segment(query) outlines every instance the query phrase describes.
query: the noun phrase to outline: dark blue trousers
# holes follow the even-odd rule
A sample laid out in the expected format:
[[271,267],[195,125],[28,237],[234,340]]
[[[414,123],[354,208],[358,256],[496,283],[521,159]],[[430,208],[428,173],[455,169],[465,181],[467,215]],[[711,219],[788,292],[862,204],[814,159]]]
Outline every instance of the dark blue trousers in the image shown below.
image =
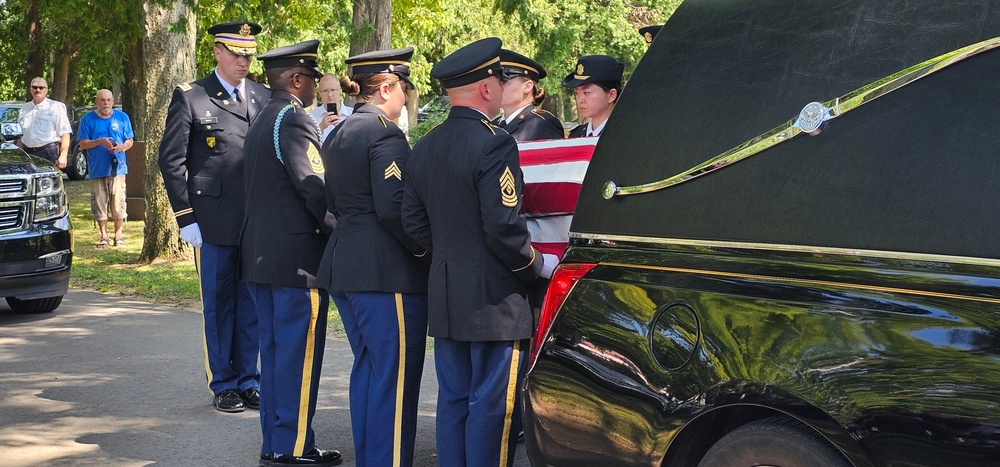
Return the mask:
[[354,355],[349,389],[352,430],[355,445],[356,467],[412,466],[416,428],[418,399],[425,352],[427,325],[427,298],[425,293],[413,294],[370,292],[332,292],[331,296],[339,311]]
[[508,467],[512,466],[517,437],[511,436],[512,420],[521,417],[521,408],[515,401],[525,365],[523,364],[524,348],[527,341],[501,341],[467,342],[435,337],[435,361],[439,387],[436,424],[438,465],[453,467]]
[[205,243],[201,248],[195,248],[195,264],[200,280],[204,322],[204,350],[206,361],[206,373],[210,389],[215,395],[227,389],[246,390],[260,385],[260,374],[257,367],[259,342],[257,313],[245,281],[238,279],[239,263],[238,246],[219,246]]
[[325,346],[327,322],[328,296],[324,290],[276,286],[249,282],[249,288],[256,304],[260,323],[260,354],[261,366],[260,419],[263,439],[261,454],[286,454],[298,456],[308,453],[315,447],[315,436],[311,425],[314,415]]

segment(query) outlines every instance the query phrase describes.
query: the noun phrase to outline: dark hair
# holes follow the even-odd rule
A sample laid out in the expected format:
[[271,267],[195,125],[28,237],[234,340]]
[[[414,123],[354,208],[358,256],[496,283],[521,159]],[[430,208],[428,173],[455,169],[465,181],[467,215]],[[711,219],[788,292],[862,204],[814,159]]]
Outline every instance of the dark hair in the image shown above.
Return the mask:
[[598,82],[594,82],[593,84],[601,88],[605,93],[609,93],[611,89],[615,89],[616,91],[615,101],[612,103],[616,103],[621,93],[622,84],[621,81],[600,81]]
[[533,96],[533,105],[536,107],[540,107],[547,95],[545,89],[540,86],[537,82],[532,82],[534,83],[532,92]]
[[398,75],[391,73],[366,73],[364,74],[358,74],[351,77],[345,76],[341,77],[341,84],[344,91],[347,95],[355,97],[362,101],[368,101],[377,91],[383,84],[395,84],[401,80]]

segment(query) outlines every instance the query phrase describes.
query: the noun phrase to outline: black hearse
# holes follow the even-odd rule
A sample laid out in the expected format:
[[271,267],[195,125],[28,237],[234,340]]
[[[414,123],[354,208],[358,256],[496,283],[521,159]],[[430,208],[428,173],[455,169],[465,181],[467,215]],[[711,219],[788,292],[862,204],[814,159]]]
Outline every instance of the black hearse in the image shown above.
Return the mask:
[[13,311],[23,313],[41,313],[53,311],[59,306],[68,289],[72,259],[73,234],[61,171],[49,161],[30,155],[0,137],[0,296],[4,297]]
[[735,466],[1000,466],[1000,112],[1000,5],[993,1],[749,0],[686,0],[666,23],[629,81],[590,164],[571,230],[571,244],[552,282],[541,316],[524,386],[526,445],[532,465]]

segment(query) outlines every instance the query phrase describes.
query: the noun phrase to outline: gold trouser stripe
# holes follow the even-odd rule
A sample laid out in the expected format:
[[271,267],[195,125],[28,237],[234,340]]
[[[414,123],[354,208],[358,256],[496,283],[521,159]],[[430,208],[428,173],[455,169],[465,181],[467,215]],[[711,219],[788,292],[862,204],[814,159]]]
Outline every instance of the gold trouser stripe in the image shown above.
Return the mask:
[[520,341],[514,341],[512,351],[505,409],[505,414],[500,447],[500,454],[498,467],[506,467],[508,463],[509,446],[508,446],[513,413],[515,401],[517,376],[519,365],[520,352],[519,347]]
[[303,362],[298,419],[298,427],[293,456],[303,456],[307,430],[309,425],[308,420],[312,381],[313,365],[315,350],[315,334],[318,320],[319,302],[318,289],[309,289],[311,314],[309,326],[306,336],[305,350]]
[[[201,247],[193,247],[196,272],[198,278],[199,296],[200,300],[203,305],[202,315],[205,322],[206,318],[204,312],[204,297],[201,279]],[[211,392],[211,387],[210,385],[213,378],[213,374],[211,370],[207,345],[206,322],[202,327],[203,341],[203,349],[205,370],[209,389]]]
[[607,265],[612,266],[673,272],[760,280],[834,287],[854,288],[871,291],[906,294],[919,296],[963,300],[1000,304],[1000,299],[929,291],[914,289],[910,289],[831,281],[795,278],[706,270],[628,264],[612,263],[601,263]]
[[394,432],[393,439],[393,466],[401,466],[401,460],[402,423],[406,358],[406,335],[403,302],[401,293],[396,293],[395,297],[397,322],[398,326],[399,352],[395,401]]

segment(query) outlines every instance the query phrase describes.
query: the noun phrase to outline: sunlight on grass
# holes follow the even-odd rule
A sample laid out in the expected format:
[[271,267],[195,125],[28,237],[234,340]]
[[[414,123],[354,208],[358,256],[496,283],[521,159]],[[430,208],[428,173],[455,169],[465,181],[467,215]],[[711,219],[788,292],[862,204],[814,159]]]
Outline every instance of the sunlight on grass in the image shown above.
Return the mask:
[[[65,181],[75,233],[74,255],[70,283],[71,287],[135,297],[149,302],[173,305],[194,310],[201,310],[198,280],[190,253],[184,259],[173,261],[155,261],[151,264],[137,263],[141,251],[144,221],[128,220],[123,228],[127,247],[96,248],[100,236],[90,208],[89,180],[74,181]],[[344,336],[340,318],[331,299],[328,332],[337,336]]]

